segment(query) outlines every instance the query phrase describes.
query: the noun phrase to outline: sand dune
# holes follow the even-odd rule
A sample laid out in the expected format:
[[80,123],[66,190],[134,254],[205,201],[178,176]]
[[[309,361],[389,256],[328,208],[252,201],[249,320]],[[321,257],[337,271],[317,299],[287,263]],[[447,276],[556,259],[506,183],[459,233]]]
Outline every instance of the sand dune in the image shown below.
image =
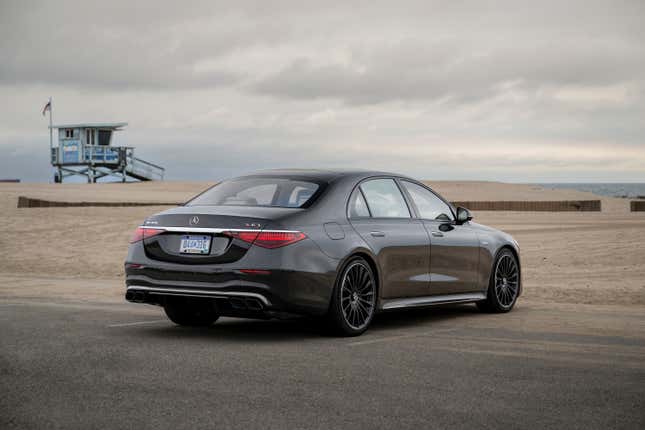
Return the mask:
[[[122,266],[131,232],[144,218],[165,207],[103,208],[38,208],[16,209],[18,195],[62,201],[129,201],[174,202],[186,200],[211,184],[202,182],[155,182],[130,184],[0,184],[0,215],[3,221],[0,227],[0,280],[16,283],[18,279],[47,278],[52,289],[73,288],[76,293],[86,279],[88,288],[99,283],[113,287],[100,289],[117,298],[121,294],[123,271]],[[475,212],[476,221],[502,229],[514,235],[522,248],[526,300],[554,303],[645,305],[645,213],[629,213],[627,200],[603,198],[603,212],[571,213]],[[491,182],[430,182],[436,190],[452,200],[523,200],[598,199],[595,195],[569,190],[548,190],[532,185],[503,184]],[[27,295],[31,282],[19,283]]]

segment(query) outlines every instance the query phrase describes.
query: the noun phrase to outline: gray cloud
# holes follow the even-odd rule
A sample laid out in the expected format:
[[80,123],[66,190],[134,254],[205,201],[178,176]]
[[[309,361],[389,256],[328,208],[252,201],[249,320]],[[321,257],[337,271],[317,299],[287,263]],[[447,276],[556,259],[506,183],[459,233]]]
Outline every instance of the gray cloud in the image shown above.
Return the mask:
[[214,60],[235,50],[240,46],[252,44],[257,36],[255,27],[241,15],[222,4],[206,1],[187,6],[174,2],[115,2],[98,3],[80,1],[76,2],[31,2],[3,4],[0,16],[0,48],[4,61],[0,65],[0,83],[21,84],[43,83],[65,85],[76,88],[91,87],[103,87],[111,89],[151,89],[202,88],[233,84],[241,78],[241,74],[221,67],[200,70],[200,62]]
[[254,86],[257,91],[276,96],[302,99],[321,98],[335,98],[351,103],[375,103],[406,100],[444,100],[465,103],[492,97],[507,90],[509,86],[534,91],[550,86],[578,85],[601,86],[627,82],[637,82],[642,88],[645,80],[642,72],[645,68],[645,52],[639,38],[645,38],[645,31],[636,32],[631,39],[609,40],[593,35],[580,35],[561,40],[561,35],[554,33],[537,34],[531,39],[514,38],[514,29],[510,29],[507,40],[496,40],[499,36],[482,35],[481,43],[450,38],[401,39],[377,44],[369,49],[348,50],[348,58],[336,61],[312,55],[295,59],[282,69],[259,80]]
[[256,168],[288,166],[331,166],[389,168],[426,177],[520,180],[581,179],[645,180],[641,166],[645,164],[645,25],[645,3],[638,1],[455,2],[415,1],[302,2],[298,1],[91,2],[1,1],[0,8],[0,148],[6,156],[0,158],[0,176],[23,174],[23,178],[48,179],[46,120],[38,113],[48,95],[54,96],[56,122],[127,120],[131,125],[120,137],[122,143],[135,145],[141,156],[169,166],[169,178],[216,178]]

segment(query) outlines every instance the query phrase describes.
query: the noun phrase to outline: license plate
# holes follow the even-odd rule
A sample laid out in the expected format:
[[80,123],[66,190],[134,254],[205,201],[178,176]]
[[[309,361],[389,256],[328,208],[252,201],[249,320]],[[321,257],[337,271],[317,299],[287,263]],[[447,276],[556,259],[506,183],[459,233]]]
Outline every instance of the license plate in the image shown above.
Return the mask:
[[180,253],[189,254],[208,254],[210,250],[211,238],[208,236],[202,236],[188,235],[182,237],[180,245]]

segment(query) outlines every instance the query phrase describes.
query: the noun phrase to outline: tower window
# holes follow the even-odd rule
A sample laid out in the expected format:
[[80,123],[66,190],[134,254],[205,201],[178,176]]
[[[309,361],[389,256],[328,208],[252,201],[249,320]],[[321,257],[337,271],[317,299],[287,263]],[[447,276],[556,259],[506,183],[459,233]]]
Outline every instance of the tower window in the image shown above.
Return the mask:
[[86,131],[86,144],[89,145],[94,145],[94,130],[88,129]]

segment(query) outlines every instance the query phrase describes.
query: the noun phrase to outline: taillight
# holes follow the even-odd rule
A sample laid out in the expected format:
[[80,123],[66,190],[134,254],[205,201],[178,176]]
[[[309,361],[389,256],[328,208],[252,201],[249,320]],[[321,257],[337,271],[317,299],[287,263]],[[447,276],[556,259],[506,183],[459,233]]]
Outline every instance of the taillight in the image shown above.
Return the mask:
[[253,243],[255,245],[270,249],[284,246],[295,243],[306,238],[305,234],[301,232],[260,232]]
[[145,238],[149,238],[155,236],[164,232],[164,230],[160,229],[147,228],[143,227],[138,227],[135,231],[131,239],[130,238],[130,243],[135,243]]
[[223,234],[239,239],[245,242],[265,248],[272,249],[290,245],[306,238],[305,234],[301,232],[262,231],[230,231]]
[[223,234],[227,236],[236,238],[248,243],[251,244],[254,242],[260,232],[258,231],[228,231],[223,233]]

